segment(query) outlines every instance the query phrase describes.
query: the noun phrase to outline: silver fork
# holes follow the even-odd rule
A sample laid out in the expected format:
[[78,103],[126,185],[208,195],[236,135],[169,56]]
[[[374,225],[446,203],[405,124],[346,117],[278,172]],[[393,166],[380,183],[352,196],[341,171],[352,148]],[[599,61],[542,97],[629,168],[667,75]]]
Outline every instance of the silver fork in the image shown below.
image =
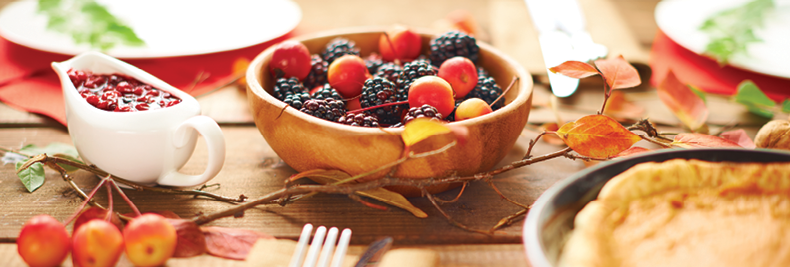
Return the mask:
[[[317,228],[311,244],[308,251],[307,244],[313,229],[313,225],[308,223],[303,228],[295,250],[288,267],[328,267],[340,267],[346,254],[351,235],[351,230],[347,228],[343,230],[338,242],[338,228],[333,227],[328,230],[323,225]],[[335,244],[337,247],[335,250]],[[329,266],[330,260],[332,260]]]

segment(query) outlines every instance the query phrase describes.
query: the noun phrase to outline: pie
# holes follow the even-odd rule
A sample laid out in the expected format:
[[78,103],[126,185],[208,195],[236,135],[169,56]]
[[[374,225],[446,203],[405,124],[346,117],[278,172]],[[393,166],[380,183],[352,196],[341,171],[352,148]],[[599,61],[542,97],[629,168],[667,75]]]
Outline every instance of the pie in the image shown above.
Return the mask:
[[790,163],[755,163],[709,162],[697,160],[674,159],[660,163],[652,162],[639,164],[618,175],[605,184],[597,199],[587,204],[576,216],[573,230],[561,253],[559,267],[587,266],[611,267],[622,266],[675,266],[714,266],[718,267],[737,266],[790,267]]

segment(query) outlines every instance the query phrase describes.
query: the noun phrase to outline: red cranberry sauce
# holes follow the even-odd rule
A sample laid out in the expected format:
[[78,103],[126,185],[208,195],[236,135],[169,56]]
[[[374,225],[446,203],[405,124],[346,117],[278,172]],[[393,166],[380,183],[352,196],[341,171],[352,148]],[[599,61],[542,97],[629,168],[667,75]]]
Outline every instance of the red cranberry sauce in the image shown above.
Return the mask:
[[71,69],[67,72],[69,77],[79,93],[87,102],[97,108],[108,111],[123,112],[143,111],[163,108],[172,106],[181,102],[181,99],[166,92],[139,81],[134,78],[120,74],[95,74],[88,71],[83,71]]

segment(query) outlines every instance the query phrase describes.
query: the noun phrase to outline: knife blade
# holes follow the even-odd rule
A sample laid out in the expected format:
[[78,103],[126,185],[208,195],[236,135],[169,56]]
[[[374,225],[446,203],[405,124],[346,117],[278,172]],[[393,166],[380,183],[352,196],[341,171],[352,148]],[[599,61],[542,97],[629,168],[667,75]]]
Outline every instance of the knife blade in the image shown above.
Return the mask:
[[[599,57],[603,47],[603,55],[606,55],[606,48],[593,42],[591,38],[585,29],[583,16],[576,0],[525,0],[535,27],[539,34],[538,38],[546,68],[554,67],[569,60],[587,61]],[[573,94],[578,87],[579,80],[562,75],[546,71],[553,94],[559,97],[567,97]]]
[[393,237],[384,237],[370,244],[364,253],[360,257],[359,261],[355,265],[355,267],[374,267],[378,265],[380,261],[384,254],[388,251],[391,246],[393,242]]

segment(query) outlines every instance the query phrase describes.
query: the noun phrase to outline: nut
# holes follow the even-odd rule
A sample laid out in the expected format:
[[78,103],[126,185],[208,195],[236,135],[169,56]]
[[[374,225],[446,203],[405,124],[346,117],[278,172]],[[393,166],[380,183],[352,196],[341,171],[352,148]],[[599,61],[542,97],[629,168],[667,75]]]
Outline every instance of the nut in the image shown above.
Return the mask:
[[790,120],[775,120],[767,123],[759,130],[755,137],[755,145],[759,148],[769,148],[790,150]]

